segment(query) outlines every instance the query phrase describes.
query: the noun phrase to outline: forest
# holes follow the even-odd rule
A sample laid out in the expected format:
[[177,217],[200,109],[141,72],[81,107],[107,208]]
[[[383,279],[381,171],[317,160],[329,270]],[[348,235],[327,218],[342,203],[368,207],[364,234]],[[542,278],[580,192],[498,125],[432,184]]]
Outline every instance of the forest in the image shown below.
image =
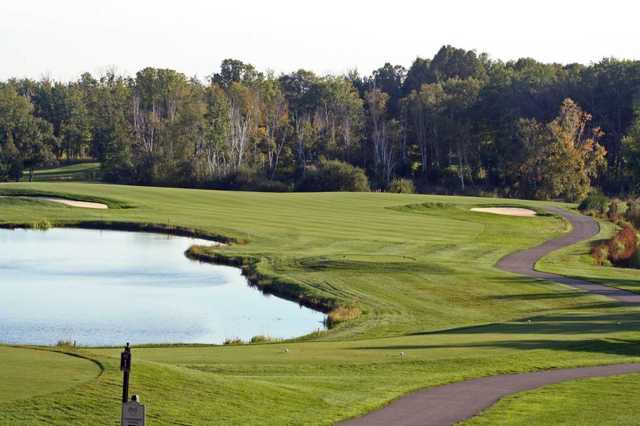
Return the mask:
[[594,186],[610,194],[636,194],[640,188],[640,61],[607,58],[592,64],[547,64],[528,58],[505,62],[475,52],[444,45],[431,59],[418,57],[408,68],[387,63],[367,76],[354,71],[341,75],[319,75],[303,69],[286,74],[265,73],[240,60],[228,59],[204,81],[170,69],[144,68],[131,77],[109,71],[97,77],[85,72],[77,81],[10,79],[0,83],[0,181],[29,179],[35,169],[80,161],[100,161],[100,179],[111,183],[269,191],[370,191],[476,194],[490,194],[520,198],[582,200]]

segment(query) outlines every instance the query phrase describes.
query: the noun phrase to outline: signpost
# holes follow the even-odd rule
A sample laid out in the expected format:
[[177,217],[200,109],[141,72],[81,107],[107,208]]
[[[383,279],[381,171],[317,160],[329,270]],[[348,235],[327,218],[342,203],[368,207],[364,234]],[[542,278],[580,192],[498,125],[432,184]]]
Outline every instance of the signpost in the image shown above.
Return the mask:
[[130,348],[129,343],[126,343],[126,346],[121,354],[120,370],[123,372],[123,383],[122,402],[123,404],[128,402],[129,384],[129,376],[131,368],[131,352]]
[[129,343],[127,343],[121,355],[120,369],[123,373],[122,408],[121,422],[122,426],[145,426],[145,406],[139,403],[139,399],[137,395],[133,395],[130,401],[128,396],[129,392],[129,377],[131,369],[131,362],[132,358]]

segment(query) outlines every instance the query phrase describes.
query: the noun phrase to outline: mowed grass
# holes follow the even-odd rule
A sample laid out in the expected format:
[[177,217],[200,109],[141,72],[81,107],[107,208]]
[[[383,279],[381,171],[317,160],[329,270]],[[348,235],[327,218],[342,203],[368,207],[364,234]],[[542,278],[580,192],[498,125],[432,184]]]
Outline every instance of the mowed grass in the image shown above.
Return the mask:
[[[464,425],[494,425],[499,424],[522,425],[569,424],[638,425],[638,411],[634,408],[640,395],[640,375],[633,374],[615,377],[578,380],[545,387],[505,398],[497,404]],[[616,226],[606,221],[600,221],[600,233],[589,240],[561,250],[542,259],[537,265],[537,269],[601,283],[634,292],[640,292],[640,271],[633,269],[599,266],[594,264],[590,251],[593,243],[611,238],[616,232]],[[626,345],[635,341],[610,340],[610,345]]]
[[[632,361],[638,361],[637,312],[603,306],[539,319],[431,334],[348,341],[282,343],[244,346],[135,348],[132,391],[141,395],[150,415],[149,421],[156,425],[188,424],[261,425],[326,425],[380,406],[389,400],[415,389],[487,375],[560,367]],[[0,401],[0,423],[9,419],[15,424],[49,423],[54,424],[112,424],[118,415],[121,374],[118,370],[119,349],[84,349],[81,354],[101,361],[106,372],[94,382],[83,385],[66,392],[42,396],[9,404]],[[601,416],[580,424],[600,424],[601,418],[615,419],[616,413],[601,412]],[[626,318],[629,322],[618,326],[614,319]]]
[[[639,310],[562,286],[503,273],[492,267],[499,258],[514,250],[535,245],[568,230],[564,222],[554,217],[518,218],[468,212],[471,206],[501,204],[499,199],[382,194],[269,194],[58,183],[0,184],[0,192],[33,190],[116,200],[130,208],[102,211],[74,208],[37,201],[0,198],[0,222],[27,224],[44,220],[60,225],[96,220],[160,224],[185,227],[247,241],[219,249],[230,255],[257,258],[260,272],[298,285],[309,294],[362,308],[363,315],[328,332],[291,342],[253,345],[134,348],[133,391],[142,395],[154,425],[187,424],[327,424],[364,413],[414,389],[487,375],[559,367],[638,361]],[[118,349],[86,349],[79,352],[105,365],[103,376],[63,393],[54,393],[10,403],[0,399],[0,423],[111,424],[118,418],[120,373],[118,369]],[[545,203],[508,200],[504,204],[543,208]]]
[[640,396],[640,375],[635,374],[608,378],[598,378],[573,381],[545,387],[539,390],[528,392],[505,398],[480,416],[463,423],[465,426],[488,425],[548,425],[555,424],[570,425],[593,424],[616,426],[630,426],[638,424],[638,413],[635,407]]
[[599,234],[588,241],[560,250],[552,256],[548,256],[539,262],[537,267],[541,270],[592,281],[634,292],[640,292],[640,271],[632,268],[621,268],[610,266],[600,266],[595,264],[591,255],[591,248],[593,244],[607,240],[614,236],[617,231],[616,226],[610,222],[600,220],[601,229]]
[[85,359],[47,350],[7,347],[0,347],[0,401],[7,402],[31,398],[35,396],[64,391],[71,388],[95,379],[100,375],[101,371],[100,367],[92,361]]
[[[32,190],[115,200],[134,208],[95,210],[67,207],[39,201],[0,199],[0,222],[31,224],[45,220],[55,224],[71,224],[82,221],[134,222],[180,226],[247,241],[220,250],[227,255],[251,257],[259,260],[258,269],[262,274],[293,282],[315,297],[361,307],[364,313],[362,317],[335,330],[330,338],[384,336],[504,320],[527,314],[539,308],[557,308],[575,306],[573,300],[528,298],[528,294],[545,293],[548,285],[517,279],[492,267],[500,257],[516,249],[535,245],[566,230],[565,222],[553,217],[520,218],[469,212],[471,206],[496,203],[495,199],[376,194],[321,193],[315,194],[276,194],[58,183],[54,184],[2,184],[0,192]],[[427,207],[409,208],[405,206],[425,203]],[[543,206],[539,202],[524,205]]]

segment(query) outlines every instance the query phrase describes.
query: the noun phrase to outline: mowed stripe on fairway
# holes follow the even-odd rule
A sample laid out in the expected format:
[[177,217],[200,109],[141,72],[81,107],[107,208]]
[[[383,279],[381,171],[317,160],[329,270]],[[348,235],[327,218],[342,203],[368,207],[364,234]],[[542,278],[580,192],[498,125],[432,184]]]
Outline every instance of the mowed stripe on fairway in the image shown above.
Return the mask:
[[[504,373],[525,373],[533,370],[634,362],[638,359],[622,340],[635,336],[637,308],[611,304],[602,297],[581,293],[564,286],[499,271],[493,266],[504,255],[561,235],[568,228],[558,217],[517,218],[475,214],[468,209],[477,205],[496,206],[498,199],[391,194],[266,194],[82,184],[2,185],[0,189],[34,190],[111,199],[135,208],[88,211],[23,201],[0,202],[0,221],[29,223],[45,219],[56,225],[98,220],[170,224],[243,239],[248,242],[219,248],[225,254],[259,259],[260,272],[293,281],[318,294],[361,306],[364,314],[327,332],[296,341],[249,345],[135,348],[134,391],[142,395],[156,425],[173,425],[178,417],[186,424],[210,424],[213,418],[220,425],[309,424],[326,425],[379,408],[389,401],[419,389]],[[106,367],[103,377],[91,384],[13,404],[0,404],[0,422],[29,425],[35,422],[70,425],[104,424],[118,417],[121,374],[118,369],[119,349],[82,348],[80,352],[98,360]],[[509,204],[538,209],[552,204],[527,201],[503,200]]]
[[82,358],[48,350],[31,349],[0,346],[0,402],[5,402],[31,398],[38,396],[65,390],[94,379],[102,373],[100,367],[90,360]]
[[[341,423],[342,426],[382,426],[392,424],[396,426],[446,426],[468,419],[494,404],[501,398],[519,392],[575,379],[613,376],[623,374],[640,372],[640,363],[553,370],[513,375],[501,375],[459,382],[414,393],[401,398],[382,409],[353,420]],[[596,221],[589,217],[571,213],[558,208],[547,208],[550,212],[560,215],[570,222],[573,229],[569,234],[546,242],[536,247],[511,254],[502,258],[496,266],[505,271],[554,282],[559,282],[584,291],[612,298],[626,303],[640,304],[640,295],[614,288],[548,273],[537,272],[534,265],[544,256],[554,251],[593,237],[600,231]]]
[[[508,305],[490,298],[490,294],[500,294],[505,287],[490,266],[509,250],[538,243],[562,230],[562,222],[552,217],[521,218],[480,215],[469,211],[470,206],[495,203],[496,199],[372,193],[303,193],[277,194],[67,183],[35,184],[2,184],[0,191],[38,191],[109,198],[134,207],[104,211],[77,211],[41,205],[13,204],[0,201],[1,221],[24,221],[28,223],[46,220],[56,223],[93,220],[154,223],[177,225],[237,238],[249,243],[231,245],[220,250],[226,254],[258,258],[260,272],[300,283],[317,297],[338,300],[344,305],[358,304],[365,313],[358,323],[333,331],[333,335],[366,334],[373,336],[467,324],[471,321],[485,322],[513,318],[512,309],[527,311],[529,302]],[[354,268],[331,267],[323,268],[306,267],[323,263],[328,265],[349,264]],[[542,206],[546,203],[513,201],[528,206]],[[526,232],[531,225],[539,231],[534,234]],[[453,309],[446,309],[455,301],[461,303]],[[539,291],[529,286],[521,291]],[[379,318],[363,323],[374,315]],[[397,258],[404,260],[398,267]],[[351,262],[355,256],[360,262]]]

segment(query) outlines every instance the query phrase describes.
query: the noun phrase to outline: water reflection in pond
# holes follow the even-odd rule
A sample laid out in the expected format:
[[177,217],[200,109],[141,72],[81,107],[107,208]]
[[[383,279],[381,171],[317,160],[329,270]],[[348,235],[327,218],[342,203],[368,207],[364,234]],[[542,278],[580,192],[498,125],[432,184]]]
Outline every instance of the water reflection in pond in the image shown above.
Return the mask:
[[213,244],[207,241],[154,234],[73,229],[54,229],[45,232],[25,230],[0,230],[0,342],[14,344],[53,344],[60,340],[74,340],[83,345],[120,345],[126,341],[134,343],[221,343],[229,337],[247,340],[256,335],[265,335],[277,338],[288,338],[303,335],[322,328],[323,314],[273,296],[266,296],[248,285],[238,268],[192,262],[182,254],[191,244]]

